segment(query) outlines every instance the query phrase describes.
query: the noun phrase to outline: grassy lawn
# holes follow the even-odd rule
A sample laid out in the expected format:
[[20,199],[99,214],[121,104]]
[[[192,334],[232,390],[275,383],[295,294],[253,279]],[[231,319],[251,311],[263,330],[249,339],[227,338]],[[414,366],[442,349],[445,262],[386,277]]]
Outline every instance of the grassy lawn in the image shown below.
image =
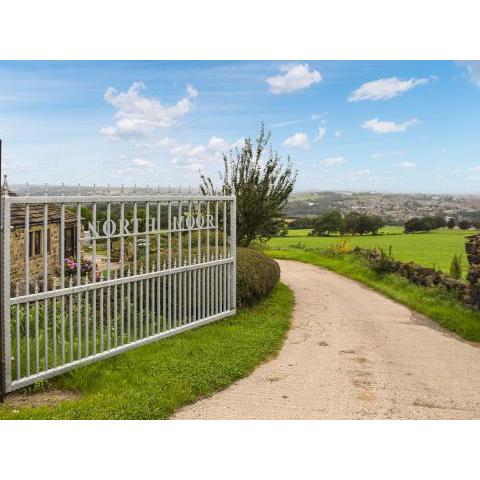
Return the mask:
[[82,395],[77,399],[66,401],[55,406],[45,407],[25,408],[15,411],[9,406],[0,406],[0,419],[166,419],[180,407],[224,388],[238,379],[247,375],[261,362],[278,352],[289,326],[291,311],[294,303],[293,294],[285,285],[279,284],[267,299],[254,307],[242,311],[235,316],[128,352],[107,360],[75,370],[50,382],[50,386],[76,391]]
[[[464,274],[467,270],[467,265],[464,247],[465,243],[465,237],[477,233],[476,231],[441,229],[428,233],[402,234],[402,227],[385,227],[382,235],[373,236],[369,235],[363,236],[348,236],[352,247],[357,246],[367,248],[380,247],[388,250],[389,245],[393,246],[392,251],[394,258],[401,261],[413,261],[427,267],[434,267],[448,273],[453,254],[463,254],[462,259]],[[267,243],[270,249],[289,249],[293,245],[303,244],[306,248],[326,248],[338,240],[339,236],[323,237],[308,237],[309,230],[304,229],[289,231],[288,237],[274,237]]]
[[444,327],[458,334],[467,340],[480,341],[480,313],[466,309],[462,304],[440,289],[419,287],[411,283],[406,279],[396,274],[379,275],[372,271],[363,260],[348,254],[333,257],[314,251],[296,250],[269,251],[265,252],[275,258],[296,260],[323,267],[358,281],[415,310],[434,320]]

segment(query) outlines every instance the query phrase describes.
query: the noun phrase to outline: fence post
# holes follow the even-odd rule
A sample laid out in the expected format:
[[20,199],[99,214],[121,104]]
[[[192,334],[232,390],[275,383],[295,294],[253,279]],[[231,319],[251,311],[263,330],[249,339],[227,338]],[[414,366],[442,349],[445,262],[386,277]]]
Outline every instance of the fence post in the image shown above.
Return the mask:
[[234,196],[231,204],[231,208],[230,223],[231,221],[230,230],[231,238],[230,242],[231,248],[231,253],[233,260],[231,277],[232,293],[232,302],[231,309],[236,311],[236,257],[237,253],[236,248],[236,196]]
[[4,326],[4,289],[3,268],[5,261],[3,247],[4,249],[4,195],[2,177],[2,141],[0,138],[0,403],[4,402],[6,394],[6,334]]

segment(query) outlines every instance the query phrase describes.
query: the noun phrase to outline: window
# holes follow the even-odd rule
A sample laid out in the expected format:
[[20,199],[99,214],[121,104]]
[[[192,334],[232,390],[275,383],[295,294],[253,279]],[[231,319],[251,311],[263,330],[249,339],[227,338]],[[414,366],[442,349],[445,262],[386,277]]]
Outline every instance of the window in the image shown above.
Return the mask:
[[[31,257],[41,255],[43,251],[43,230],[35,230],[29,232],[29,256]],[[47,231],[47,252],[51,254],[50,228]]]
[[65,256],[68,257],[74,257],[76,254],[75,232],[76,229],[74,227],[70,227],[65,229]]

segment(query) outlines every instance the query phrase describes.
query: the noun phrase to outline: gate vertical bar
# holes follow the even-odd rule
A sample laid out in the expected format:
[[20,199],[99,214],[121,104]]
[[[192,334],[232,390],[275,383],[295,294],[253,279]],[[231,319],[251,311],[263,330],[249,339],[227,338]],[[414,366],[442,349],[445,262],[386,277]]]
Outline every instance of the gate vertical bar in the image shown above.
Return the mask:
[[4,222],[3,215],[4,211],[3,202],[2,175],[2,141],[0,138],[0,253],[2,253],[0,256],[0,403],[3,403],[6,395],[5,368],[4,358],[5,358],[4,334],[3,321],[3,310],[4,306],[3,302],[3,250]]
[[1,335],[0,344],[1,364],[0,373],[1,379],[0,390],[0,400],[3,400],[11,385],[11,346],[10,323],[10,205],[8,199],[8,188],[5,175],[5,180],[3,184],[4,190],[1,196],[1,274],[1,309],[2,313],[0,321],[1,325]]
[[230,246],[232,262],[231,267],[231,304],[230,308],[236,311],[236,196],[231,201],[230,224]]

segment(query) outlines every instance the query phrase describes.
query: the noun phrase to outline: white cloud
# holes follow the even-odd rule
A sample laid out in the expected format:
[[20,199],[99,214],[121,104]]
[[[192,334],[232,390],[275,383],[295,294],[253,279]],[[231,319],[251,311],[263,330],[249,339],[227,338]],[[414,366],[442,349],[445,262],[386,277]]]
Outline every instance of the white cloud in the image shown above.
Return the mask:
[[150,168],[154,165],[152,161],[143,159],[141,158],[134,158],[132,162],[132,164],[138,167],[145,168]]
[[187,85],[186,89],[189,96],[193,98],[196,98],[198,95],[198,90],[195,89],[191,84],[187,84]]
[[221,161],[223,153],[227,153],[236,148],[240,148],[244,143],[244,139],[240,139],[234,143],[230,143],[221,137],[212,136],[205,145],[201,144],[183,143],[179,142],[174,139],[167,137],[152,143],[138,144],[137,147],[141,149],[144,153],[149,153],[160,150],[166,151],[170,157],[170,162],[179,168],[195,171],[203,168],[207,165],[217,163]]
[[370,173],[370,169],[366,168],[367,169],[363,169],[352,172],[353,175],[358,176],[362,176],[366,175]]
[[291,92],[310,87],[311,85],[322,81],[321,73],[315,70],[310,70],[309,64],[295,64],[283,66],[279,69],[285,73],[281,75],[269,77],[266,80],[272,93],[279,94]]
[[459,62],[459,64],[463,66],[465,69],[468,77],[472,84],[479,88],[480,88],[480,61],[476,60],[478,61],[467,61]]
[[369,129],[375,133],[384,134],[382,133],[403,132],[409,128],[419,123],[418,119],[414,118],[401,123],[397,123],[390,121],[381,121],[376,118],[366,121],[362,124],[362,128]]
[[318,141],[322,141],[325,136],[327,131],[326,127],[322,126],[321,125],[318,129],[318,133],[316,137],[314,138]]
[[337,130],[334,132],[334,136],[338,138],[342,136],[343,132],[342,130]]
[[468,171],[476,172],[480,172],[480,166],[476,166],[474,167],[468,168]]
[[309,144],[309,140],[307,134],[303,133],[295,133],[295,134],[285,139],[282,145],[286,147],[297,148],[301,148],[308,149],[310,145]]
[[138,157],[126,162],[122,160],[123,166],[116,172],[118,176],[124,176],[129,178],[140,177],[149,174],[154,171],[155,164],[151,161]]
[[389,152],[376,152],[370,155],[371,160],[372,159],[375,159],[393,156],[397,156],[404,155],[405,152],[401,151],[391,151]]
[[214,151],[223,152],[227,152],[231,148],[228,142],[222,138],[214,136],[212,136],[209,140],[207,146],[209,148]]
[[416,167],[416,163],[407,161],[405,161],[395,164],[395,166],[403,168],[414,168]]
[[323,160],[322,161],[321,163],[328,166],[332,166],[336,165],[343,164],[346,162],[345,158],[341,156],[337,157],[329,157]]
[[104,97],[105,101],[113,106],[117,109],[115,116],[116,122],[115,126],[111,127],[102,128],[101,133],[112,138],[142,138],[154,133],[157,129],[170,127],[192,110],[193,106],[193,100],[199,93],[190,85],[187,86],[187,96],[179,100],[176,104],[168,106],[163,105],[159,99],[146,97],[142,95],[146,87],[142,82],[134,82],[127,91],[118,93],[113,87],[109,87],[106,91]]
[[407,80],[403,80],[396,77],[390,77],[392,78],[381,79],[365,83],[348,95],[348,101],[352,102],[368,100],[385,100],[393,98],[400,95],[413,88],[419,85],[423,85],[427,84],[429,80],[426,78],[419,78],[421,79],[412,78]]

